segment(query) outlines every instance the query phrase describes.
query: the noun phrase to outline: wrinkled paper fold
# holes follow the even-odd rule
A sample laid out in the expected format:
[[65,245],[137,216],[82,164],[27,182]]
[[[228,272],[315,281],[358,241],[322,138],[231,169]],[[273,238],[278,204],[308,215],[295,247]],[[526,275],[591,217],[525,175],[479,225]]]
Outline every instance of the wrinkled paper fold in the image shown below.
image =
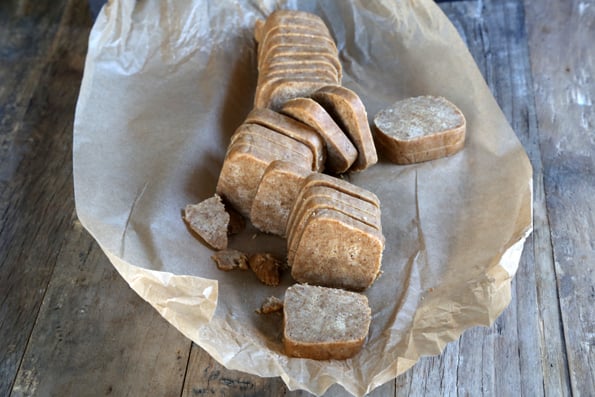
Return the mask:
[[[261,316],[254,312],[268,295],[282,296],[292,279],[286,274],[280,287],[263,287],[250,272],[219,272],[211,261],[212,251],[190,234],[180,215],[184,206],[212,196],[229,138],[251,109],[256,79],[254,23],[278,7],[278,1],[141,2],[123,0],[110,2],[100,14],[92,30],[74,126],[74,178],[77,215],[130,286],[184,334],[227,367],[267,377],[280,376],[291,389],[304,389],[320,395],[336,382],[355,395],[362,395],[410,368],[421,356],[438,354],[470,326],[491,324],[511,300],[510,282],[517,269],[524,241],[532,227],[531,166],[523,149],[490,92],[467,49],[450,22],[431,0],[356,2],[288,1],[279,8],[308,10],[321,16],[336,39],[344,69],[344,85],[359,93],[371,116],[396,100],[418,95],[443,95],[459,106],[467,118],[467,142],[463,151],[451,157],[415,165],[399,166],[382,161],[365,171],[347,176],[350,181],[376,193],[381,201],[383,231],[386,237],[382,276],[366,291],[373,313],[370,335],[362,352],[351,360],[326,362],[289,358],[283,354],[280,315]],[[265,251],[285,255],[284,240],[250,231],[231,239],[231,246],[251,252]]]

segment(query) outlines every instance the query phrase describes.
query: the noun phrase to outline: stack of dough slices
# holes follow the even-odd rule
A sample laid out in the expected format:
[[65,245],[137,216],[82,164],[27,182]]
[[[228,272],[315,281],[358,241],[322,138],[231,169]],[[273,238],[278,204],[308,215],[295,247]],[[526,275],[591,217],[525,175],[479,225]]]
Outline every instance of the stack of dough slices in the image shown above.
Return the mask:
[[278,109],[286,100],[297,97],[306,97],[318,89],[326,85],[340,85],[342,77],[342,68],[338,58],[338,51],[335,43],[328,29],[322,20],[317,16],[309,13],[297,11],[275,11],[264,21],[258,21],[255,28],[255,37],[258,43],[258,79],[254,102],[254,108],[267,108]]
[[[252,220],[251,213],[253,204],[262,178],[270,164],[278,159],[307,170],[303,172],[322,171],[322,165],[319,159],[323,144],[319,137],[310,127],[282,115],[267,110],[249,116],[249,121],[241,125],[232,136],[217,183],[216,192],[223,197],[239,212],[244,216]],[[273,230],[285,230],[283,227]],[[273,232],[272,228],[264,231]]]
[[290,213],[287,225],[288,264],[291,268],[292,277],[299,282],[360,291],[370,286],[376,279],[380,271],[385,239],[382,232],[380,203],[376,195],[369,191],[337,178],[319,173],[312,173],[304,180]]

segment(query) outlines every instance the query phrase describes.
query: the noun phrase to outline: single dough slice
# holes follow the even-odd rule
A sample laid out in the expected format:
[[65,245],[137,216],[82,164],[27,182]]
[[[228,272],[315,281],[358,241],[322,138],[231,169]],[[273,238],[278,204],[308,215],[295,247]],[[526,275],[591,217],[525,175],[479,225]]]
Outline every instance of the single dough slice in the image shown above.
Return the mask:
[[303,54],[294,54],[296,55],[291,54],[274,54],[263,66],[263,68],[283,65],[309,65],[313,64],[325,67],[326,68],[335,72],[340,82],[342,78],[342,70],[337,58],[326,54],[317,54],[313,53]]
[[260,109],[253,109],[246,118],[245,123],[252,123],[261,125],[271,129],[296,140],[302,143],[310,148],[314,156],[314,163],[312,169],[321,172],[324,168],[324,164],[326,160],[326,151],[323,140],[311,127],[292,118],[266,108]]
[[273,154],[261,150],[251,145],[243,144],[238,144],[230,147],[223,163],[216,188],[216,192],[221,195],[242,215],[249,218],[250,211],[255,193],[259,182],[265,169],[271,162],[276,160]]
[[340,86],[328,86],[320,89],[310,96],[322,105],[329,113],[337,123],[350,138],[358,151],[358,156],[355,162],[351,168],[351,171],[361,171],[377,163],[378,159],[374,141],[370,129],[366,109],[358,95],[347,88]]
[[290,211],[293,206],[305,177],[311,173],[309,169],[284,161],[277,160],[271,163],[264,172],[253,201],[250,217],[253,225],[260,230],[269,233],[275,234],[284,237],[286,229]]
[[452,103],[443,97],[425,96],[420,96],[399,101],[378,113],[374,118],[374,123],[376,127],[376,140],[382,153],[391,161],[398,164],[408,164],[437,159],[454,154],[463,148],[466,134],[466,121],[462,112]]
[[249,146],[260,152],[268,153],[270,158],[274,160],[290,160],[301,166],[308,168],[312,157],[310,152],[304,153],[288,148],[281,144],[267,140],[257,135],[247,135],[238,138],[230,145],[228,152],[238,146]]
[[285,352],[288,356],[325,360],[335,359],[342,360],[352,357],[360,351],[367,337],[371,320],[371,310],[365,295],[339,289],[316,286],[295,284],[286,290],[283,307],[284,319],[284,327],[283,340]]
[[204,241],[212,247],[218,250],[227,249],[228,241],[227,231],[230,219],[229,215],[226,211],[220,196],[216,193],[214,196],[202,201],[197,204],[190,204],[186,206],[183,218],[192,230],[198,234]]
[[315,78],[323,78],[332,79],[338,81],[339,79],[336,70],[327,63],[321,63],[317,64],[313,63],[308,64],[303,63],[299,64],[269,65],[262,68],[259,72],[259,79],[262,81],[276,77],[287,78],[291,78],[297,74],[302,75],[308,74]]
[[267,26],[273,26],[281,24],[290,23],[302,23],[302,21],[315,24],[326,30],[326,26],[323,21],[318,15],[304,11],[292,10],[276,10],[269,15],[266,20]]
[[300,74],[296,73],[289,78],[287,77],[273,76],[265,80],[261,83],[257,84],[254,103],[254,108],[270,108],[276,110],[280,108],[284,103],[291,99],[299,97],[306,97],[320,88],[329,84],[333,84],[336,79],[323,75],[316,75],[305,73]]
[[291,268],[292,277],[298,282],[360,291],[370,286],[376,279],[380,271],[385,239],[377,230],[342,213],[331,209],[323,209],[311,213],[303,231],[299,242],[295,243],[295,253]]
[[327,168],[334,173],[342,173],[348,170],[357,157],[358,153],[354,146],[325,109],[316,102],[308,98],[296,98],[286,102],[281,109],[281,112],[290,116],[312,127],[325,141],[327,152]]
[[[349,182],[345,180],[321,173],[311,173],[306,179],[302,187],[302,191],[307,191],[312,186],[327,186],[369,202],[378,208],[380,208],[380,201],[376,195],[372,192]],[[298,197],[298,201],[302,198]]]
[[245,143],[253,144],[265,150],[281,151],[280,156],[284,156],[282,152],[289,151],[295,153],[299,157],[304,158],[297,164],[314,169],[314,155],[311,151],[305,144],[286,135],[261,125],[244,123],[236,131],[230,140],[230,148],[238,141]]
[[375,205],[364,199],[324,185],[312,185],[305,189],[300,196],[302,201],[308,200],[310,197],[323,196],[331,200],[337,200],[342,202],[346,205],[355,208],[361,215],[361,220],[381,230],[381,225],[379,224],[381,216],[381,210]]

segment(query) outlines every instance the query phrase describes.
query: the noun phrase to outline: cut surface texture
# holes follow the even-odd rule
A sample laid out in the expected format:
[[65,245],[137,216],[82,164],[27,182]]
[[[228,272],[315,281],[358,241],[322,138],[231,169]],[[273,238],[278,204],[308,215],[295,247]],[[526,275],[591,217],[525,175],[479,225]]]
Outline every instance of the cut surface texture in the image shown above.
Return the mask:
[[443,97],[425,96],[420,96],[399,101],[378,113],[374,118],[376,141],[383,154],[391,161],[398,164],[408,164],[432,160],[454,154],[463,148],[466,134],[466,120],[461,111],[452,103]]
[[284,300],[284,346],[287,354],[291,356],[322,360],[335,359],[339,360],[351,357],[361,350],[367,336],[371,319],[371,312],[367,299],[364,295],[339,289],[297,284],[287,289]]

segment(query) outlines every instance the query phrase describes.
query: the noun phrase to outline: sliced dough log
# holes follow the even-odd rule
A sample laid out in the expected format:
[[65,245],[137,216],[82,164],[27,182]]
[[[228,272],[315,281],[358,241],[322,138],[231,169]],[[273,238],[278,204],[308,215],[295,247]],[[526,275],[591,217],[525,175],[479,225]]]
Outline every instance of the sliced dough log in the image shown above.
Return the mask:
[[322,66],[330,70],[335,70],[339,82],[342,80],[342,68],[340,63],[337,58],[328,54],[324,53],[319,54],[310,52],[306,53],[301,53],[283,52],[285,49],[280,49],[279,51],[274,53],[262,67],[270,67],[284,65],[300,66],[303,65],[317,65]]
[[286,78],[290,78],[296,75],[304,75],[306,74],[316,78],[324,78],[332,80],[338,80],[338,76],[336,71],[330,64],[326,63],[311,64],[304,63],[300,64],[294,64],[272,65],[262,69],[258,76],[264,80],[275,77]]
[[312,53],[316,53],[327,54],[334,57],[338,57],[338,52],[334,43],[331,38],[321,39],[325,36],[321,36],[315,40],[305,36],[295,35],[278,35],[270,38],[260,46],[258,51],[259,68],[271,61],[271,54],[274,54],[278,47],[291,47],[297,52],[306,50]]
[[[307,13],[297,12],[279,13],[275,12],[263,23],[258,23],[255,29],[255,35],[259,43],[258,48],[258,65],[259,75],[253,107],[278,109],[286,100],[300,96],[307,96],[322,86],[330,84],[339,84],[342,76],[342,70],[338,57],[338,49],[327,28],[319,17]],[[286,60],[283,64],[275,63],[275,59],[282,56],[286,58],[294,55],[302,57],[314,56],[318,57],[326,56],[331,62],[314,63],[310,62],[301,62],[291,63]]]
[[288,220],[287,229],[288,264],[291,266],[297,246],[296,243],[300,240],[303,229],[310,213],[319,209],[326,208],[334,209],[368,225],[382,233],[381,216],[381,212],[379,208],[373,204],[359,197],[344,192],[332,187],[321,185],[315,185],[309,184],[306,179],[302,185],[302,187],[296,199]]
[[327,42],[332,50],[334,47],[334,52],[337,52],[336,44],[332,38],[328,33],[322,32],[318,29],[298,24],[291,24],[289,25],[277,25],[267,31],[263,39],[260,43],[261,48],[266,48],[269,43],[274,41],[279,38],[302,39],[307,42]]

